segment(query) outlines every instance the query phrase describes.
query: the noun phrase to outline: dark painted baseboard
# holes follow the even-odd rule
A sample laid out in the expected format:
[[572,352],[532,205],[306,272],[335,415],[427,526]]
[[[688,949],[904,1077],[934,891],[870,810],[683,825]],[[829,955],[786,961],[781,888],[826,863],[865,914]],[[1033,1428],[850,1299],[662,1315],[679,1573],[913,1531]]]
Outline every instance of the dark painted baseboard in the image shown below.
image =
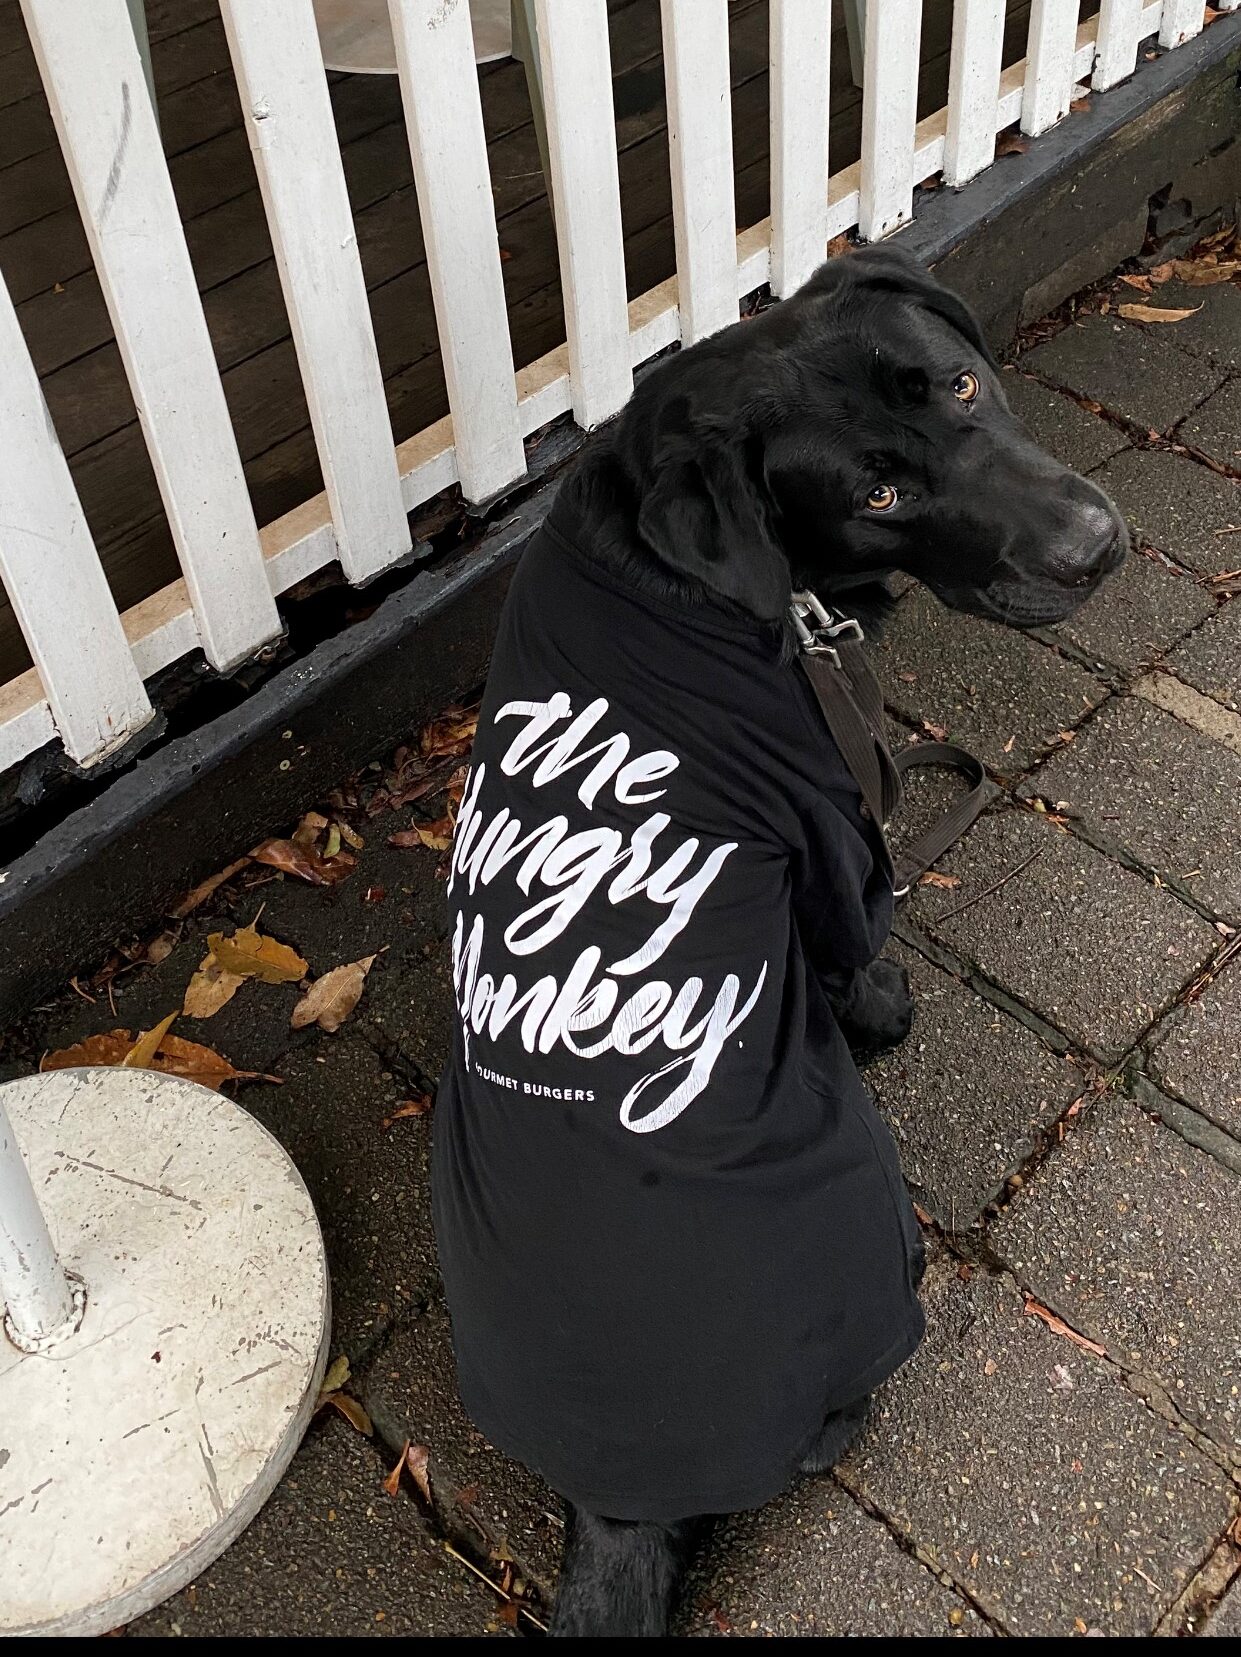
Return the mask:
[[[0,870],[0,1022],[8,1020],[100,958],[116,939],[153,924],[182,891],[294,818],[336,782],[387,750],[444,704],[481,681],[513,562],[551,504],[555,481],[550,480],[440,566],[416,574],[367,618],[320,645],[272,678],[234,709],[140,757],[79,809],[71,809],[28,851]],[[1147,203],[1170,186],[1202,217],[1241,194],[1241,16],[1221,18],[1196,41],[1159,59],[1016,156],[1006,157],[964,190],[928,195],[902,241],[975,304],[997,343],[1008,343],[1032,295],[1047,306],[1115,266],[1126,235],[1139,236]]]

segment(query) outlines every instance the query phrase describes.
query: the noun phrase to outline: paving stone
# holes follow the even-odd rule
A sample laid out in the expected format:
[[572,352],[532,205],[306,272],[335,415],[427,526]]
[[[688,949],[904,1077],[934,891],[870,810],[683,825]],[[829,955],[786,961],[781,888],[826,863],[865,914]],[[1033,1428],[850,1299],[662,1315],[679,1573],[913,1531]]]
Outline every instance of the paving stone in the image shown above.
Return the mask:
[[1090,414],[1068,396],[1010,368],[1002,373],[1002,385],[1008,404],[1038,443],[1056,458],[1079,473],[1086,473],[1112,455],[1129,446],[1129,439],[1116,427],[1099,417]]
[[438,1285],[429,1197],[430,1115],[401,1119],[382,1127],[408,1093],[357,1031],[346,1025],[336,1036],[323,1035],[290,1057],[282,1069],[283,1085],[255,1084],[244,1093],[243,1103],[288,1149],[306,1182],[323,1228],[331,1276],[334,1350],[355,1357],[393,1320],[419,1304]]
[[1112,1636],[1145,1636],[1170,1606],[1230,1516],[1230,1482],[1182,1433],[1153,1414],[1123,1383],[1116,1370],[1051,1333],[1040,1320],[1023,1314],[1023,1296],[1009,1280],[976,1270],[963,1281],[954,1262],[940,1260],[928,1274],[923,1293],[929,1331],[921,1350],[881,1393],[866,1437],[838,1473],[940,1563],[986,1611],[1016,1636],[1071,1636],[1079,1622]]
[[1224,374],[1209,363],[1190,357],[1164,336],[1116,318],[1095,313],[1020,357],[1019,368],[1091,398],[1109,411],[1145,428],[1164,433],[1201,401],[1221,382]]
[[[950,1232],[966,1231],[1034,1149],[1041,1136],[1082,1090],[1082,1072],[1050,1052],[1029,1030],[910,949],[896,943],[885,952],[910,970],[917,1007],[913,1033],[898,1050],[866,1068],[866,1081],[898,1145],[902,1168],[920,1203]],[[950,905],[953,892],[935,894]]]
[[939,1576],[904,1552],[883,1524],[870,1516],[830,1478],[803,1479],[793,1490],[755,1513],[735,1516],[717,1527],[689,1583],[682,1631],[689,1635],[732,1634],[757,1637],[991,1637],[991,1629],[964,1600],[940,1584]]
[[1137,697],[1120,697],[1101,709],[1075,742],[1056,755],[1020,790],[1023,794],[1041,796],[1130,853],[1136,861],[1165,878],[1180,881],[1200,902],[1224,916],[1241,913],[1241,865],[1235,855],[1241,793],[1241,757],[1162,710]]
[[995,1252],[1022,1284],[1076,1329],[1104,1343],[1112,1357],[1160,1380],[1182,1414],[1227,1448],[1241,1448],[1241,1348],[1236,1313],[1241,1297],[1241,1177],[1149,1118],[1129,1099],[1113,1097],[1097,1102],[988,1234]]
[[462,1535],[499,1553],[507,1550],[530,1581],[537,1582],[550,1604],[558,1571],[563,1532],[560,1500],[535,1474],[498,1452],[473,1425],[459,1402],[448,1312],[437,1292],[420,1313],[396,1326],[359,1374],[356,1389],[372,1415],[378,1433],[397,1451],[406,1439],[429,1447],[429,1481],[440,1522],[447,1533]]
[[1191,1105],[1224,1130],[1241,1139],[1241,961],[1235,961],[1210,984],[1199,999],[1177,1008],[1160,1034],[1152,1050],[1148,1069],[1161,1087]]
[[1200,450],[1218,462],[1235,470],[1241,470],[1241,378],[1234,378],[1228,382],[1188,416],[1178,431],[1178,439]]
[[[1177,677],[1235,711],[1241,708],[1241,601],[1233,599],[1223,607],[1171,655],[1168,664]],[[1241,559],[1241,544],[1236,555]]]
[[[903,913],[910,922],[959,955],[1070,1037],[1105,1059],[1119,1057],[1214,950],[1220,939],[1212,927],[1179,901],[1031,812],[1013,811],[984,817],[939,866],[961,878],[961,886],[949,894],[922,887],[910,895]],[[976,897],[970,908],[947,918],[939,917]],[[1033,858],[1018,876],[1012,873]]]
[[353,1637],[374,1635],[468,1637],[507,1632],[497,1624],[495,1598],[429,1536],[411,1499],[387,1497],[380,1486],[385,1470],[374,1448],[334,1415],[315,1423],[273,1496],[230,1549],[187,1588],[125,1629],[130,1636],[267,1637]]
[[921,589],[905,598],[871,657],[889,707],[916,726],[924,719],[946,728],[949,740],[964,744],[1001,774],[1015,774],[1025,769],[1056,740],[1057,731],[1074,725],[1107,694],[1104,686],[1024,633],[948,610],[927,592]]
[[1158,553],[1134,549],[1121,567],[1075,616],[1048,633],[1050,640],[1070,642],[1100,665],[1131,671],[1157,660],[1212,612],[1216,602],[1205,588]]
[[1128,450],[1109,461],[1092,476],[1109,495],[1133,527],[1138,542],[1155,546],[1199,573],[1213,574],[1237,564],[1228,546],[1234,537],[1214,534],[1216,530],[1241,521],[1241,485],[1188,457],[1155,450]]
[[1148,325],[1162,330],[1176,347],[1218,366],[1235,371],[1241,370],[1241,288],[1231,282],[1202,286],[1172,280],[1155,288],[1146,302],[1161,308],[1188,309],[1195,313],[1177,323]]
[[1204,1636],[1241,1638],[1241,1576],[1234,1581],[1205,1626],[1198,1632]]

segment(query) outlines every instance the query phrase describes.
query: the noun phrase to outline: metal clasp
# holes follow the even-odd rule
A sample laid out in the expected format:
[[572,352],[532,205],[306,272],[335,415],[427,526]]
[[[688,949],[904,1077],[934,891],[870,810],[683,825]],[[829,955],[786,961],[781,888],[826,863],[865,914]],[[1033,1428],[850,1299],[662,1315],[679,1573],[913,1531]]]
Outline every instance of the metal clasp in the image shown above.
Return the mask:
[[793,594],[790,615],[801,651],[808,655],[827,654],[840,666],[839,652],[830,641],[849,638],[862,643],[865,635],[859,622],[839,611],[829,610],[812,591],[803,591]]

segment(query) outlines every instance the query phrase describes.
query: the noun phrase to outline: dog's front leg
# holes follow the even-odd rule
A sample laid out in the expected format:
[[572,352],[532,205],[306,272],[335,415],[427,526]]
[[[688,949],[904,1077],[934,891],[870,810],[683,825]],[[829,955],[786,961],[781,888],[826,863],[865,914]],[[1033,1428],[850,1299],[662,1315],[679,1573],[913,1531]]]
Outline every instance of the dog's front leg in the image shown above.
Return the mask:
[[910,1033],[914,1016],[914,1003],[907,971],[895,962],[880,957],[866,967],[824,979],[824,986],[837,1021],[855,1059],[863,1064],[900,1045]]

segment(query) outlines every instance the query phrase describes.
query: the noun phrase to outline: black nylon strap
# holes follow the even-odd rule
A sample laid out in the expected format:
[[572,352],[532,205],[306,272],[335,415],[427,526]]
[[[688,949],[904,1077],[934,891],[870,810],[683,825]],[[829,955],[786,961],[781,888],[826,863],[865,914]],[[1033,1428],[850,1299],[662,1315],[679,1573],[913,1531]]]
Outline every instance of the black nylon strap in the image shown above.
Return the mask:
[[[887,744],[881,689],[866,659],[859,629],[852,623],[853,636],[840,639],[831,624],[813,631],[805,624],[804,613],[798,629],[802,644],[799,659],[828,727],[883,839],[896,897],[904,896],[925,870],[966,832],[998,790],[988,780],[982,763],[965,748],[940,741],[912,744],[894,757]],[[937,766],[960,771],[972,785],[944,816],[907,847],[898,862],[892,859],[884,831],[903,796],[901,777],[910,770]],[[836,639],[832,644],[823,643],[821,635]]]

